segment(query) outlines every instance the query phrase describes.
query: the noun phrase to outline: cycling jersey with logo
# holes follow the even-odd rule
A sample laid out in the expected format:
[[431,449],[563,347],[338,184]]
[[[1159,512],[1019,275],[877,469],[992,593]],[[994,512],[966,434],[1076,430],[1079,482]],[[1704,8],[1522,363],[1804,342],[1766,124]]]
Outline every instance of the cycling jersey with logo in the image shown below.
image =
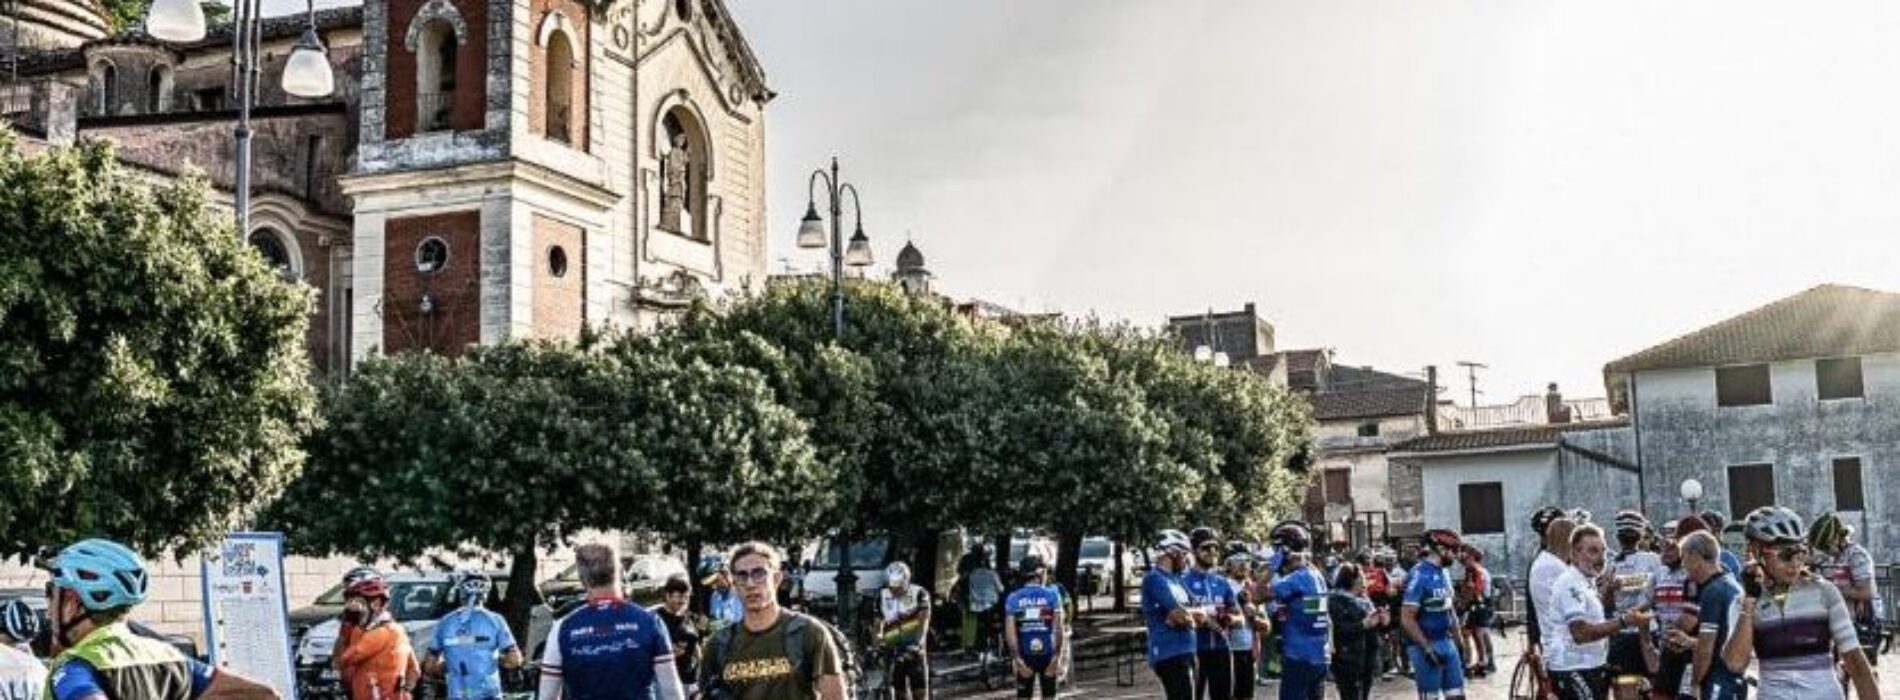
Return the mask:
[[1015,621],[1016,643],[1019,653],[1031,664],[1053,659],[1055,623],[1062,606],[1062,598],[1056,590],[1046,586],[1030,584],[1010,594],[1005,603],[1006,614]]
[[502,691],[498,662],[501,655],[517,645],[504,620],[497,614],[476,606],[468,606],[454,611],[440,621],[433,632],[427,648],[429,653],[442,655],[448,698],[452,700],[483,700],[499,697]]
[[1665,569],[1659,573],[1655,581],[1653,596],[1657,622],[1665,630],[1674,628],[1685,614],[1693,615],[1697,613],[1697,608],[1693,583],[1689,581],[1686,569]]
[[887,586],[880,591],[880,607],[886,627],[882,641],[887,645],[901,648],[915,646],[922,640],[924,630],[922,617],[916,614],[918,610],[927,608],[930,599],[928,593],[920,586],[910,583],[902,593],[895,593]]
[[[1241,620],[1239,624],[1228,632],[1228,648],[1234,652],[1252,651],[1254,643],[1252,620]],[[1250,595],[1247,581],[1229,578],[1228,583],[1232,590],[1236,591],[1237,596]]]
[[[1714,649],[1724,649],[1739,618],[1742,593],[1739,585],[1732,576],[1723,571],[1698,584],[1699,635],[1712,637]],[[1745,697],[1746,686],[1743,675],[1729,670],[1726,663],[1716,659],[1711,664],[1703,683],[1701,697],[1707,700],[1726,700]]]
[[10,646],[0,645],[0,700],[41,700],[47,675],[46,666],[31,654]]
[[[1869,552],[1858,544],[1849,544],[1839,557],[1818,557],[1814,564],[1815,571],[1826,576],[1835,586],[1844,592],[1851,590],[1858,584],[1873,580],[1875,576],[1874,562]],[[1882,607],[1877,593],[1873,604],[1848,605],[1856,620],[1869,620]]]
[[[1220,572],[1195,569],[1188,572],[1182,579],[1189,593],[1192,606],[1205,610],[1211,619],[1236,611],[1238,606],[1236,594],[1227,578]],[[1204,651],[1226,649],[1226,636],[1204,627],[1196,631],[1197,649]]]
[[1569,628],[1570,623],[1580,621],[1592,624],[1602,623],[1606,619],[1603,606],[1593,579],[1573,566],[1566,569],[1553,585],[1551,604],[1554,620],[1543,641],[1547,648],[1548,668],[1552,671],[1580,671],[1605,667],[1608,657],[1608,638],[1581,644],[1577,643]]
[[1835,672],[1834,655],[1859,648],[1858,638],[1850,615],[1840,593],[1831,583],[1817,579],[1806,579],[1797,582],[1784,597],[1766,594],[1756,603],[1754,649],[1760,668],[1760,696],[1764,698],[1801,698],[1805,700],[1821,700],[1844,697]]
[[1638,551],[1621,553],[1616,556],[1609,572],[1616,582],[1614,598],[1614,612],[1618,614],[1643,607],[1654,602],[1654,587],[1665,569],[1658,554]]
[[209,665],[184,656],[175,648],[163,642],[133,634],[123,621],[96,629],[53,660],[46,696],[51,700],[83,700],[94,697],[117,698],[138,698],[142,700],[190,700],[200,697],[210,685],[216,673]]
[[1179,574],[1169,573],[1156,566],[1145,576],[1142,588],[1141,608],[1148,638],[1147,660],[1152,665],[1183,655],[1193,655],[1196,651],[1196,638],[1191,628],[1169,626],[1166,622],[1170,612],[1177,608],[1189,608],[1192,604],[1188,591]]
[[594,599],[556,622],[550,633],[541,667],[542,673],[562,678],[567,696],[576,700],[647,700],[656,686],[656,666],[664,664],[672,673],[672,646],[662,622],[650,611],[620,599]]
[[1281,630],[1284,641],[1284,656],[1302,662],[1325,665],[1328,661],[1328,649],[1330,621],[1326,607],[1327,588],[1318,571],[1312,566],[1301,567],[1278,579],[1273,585],[1274,598],[1287,611],[1287,619]]
[[1428,641],[1447,639],[1456,624],[1453,609],[1453,592],[1442,568],[1429,561],[1418,563],[1404,594],[1404,606],[1418,608],[1417,623],[1421,632]]

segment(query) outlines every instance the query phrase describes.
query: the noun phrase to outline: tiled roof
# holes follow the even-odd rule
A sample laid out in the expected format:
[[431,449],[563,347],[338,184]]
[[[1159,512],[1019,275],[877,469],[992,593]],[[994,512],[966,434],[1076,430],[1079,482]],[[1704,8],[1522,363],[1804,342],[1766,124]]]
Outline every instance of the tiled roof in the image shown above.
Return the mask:
[[1866,354],[1900,351],[1900,294],[1827,283],[1611,362],[1603,368],[1607,375],[1648,370]]
[[1422,380],[1363,367],[1334,364],[1330,369],[1326,383],[1326,391],[1341,392],[1404,389],[1424,389],[1427,383]]
[[1314,417],[1321,421],[1360,418],[1371,418],[1423,414],[1426,400],[1426,390],[1422,383],[1416,387],[1411,387],[1365,391],[1325,392],[1307,395],[1314,407]]
[[1628,426],[1628,419],[1618,418],[1610,420],[1504,428],[1499,429],[1454,431],[1422,436],[1392,446],[1390,451],[1394,453],[1447,452],[1522,446],[1546,445],[1555,446],[1563,435],[1568,432]]

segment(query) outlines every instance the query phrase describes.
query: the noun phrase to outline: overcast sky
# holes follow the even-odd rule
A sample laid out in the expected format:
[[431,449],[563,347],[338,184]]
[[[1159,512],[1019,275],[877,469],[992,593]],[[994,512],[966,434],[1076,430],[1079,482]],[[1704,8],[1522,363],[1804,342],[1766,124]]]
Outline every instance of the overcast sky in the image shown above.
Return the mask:
[[1257,303],[1285,348],[1332,346],[1339,361],[1403,372],[1470,359],[1492,365],[1480,378],[1488,400],[1502,401],[1558,380],[1572,396],[1601,395],[1604,362],[1827,280],[1900,291],[1900,4],[1871,2],[1430,2],[1175,0],[728,0],[780,95],[767,109],[771,256],[810,266],[818,258],[791,246],[809,170],[836,153],[865,196],[867,228],[887,265],[910,231],[946,292],[1015,306],[1159,323],[1168,315]]

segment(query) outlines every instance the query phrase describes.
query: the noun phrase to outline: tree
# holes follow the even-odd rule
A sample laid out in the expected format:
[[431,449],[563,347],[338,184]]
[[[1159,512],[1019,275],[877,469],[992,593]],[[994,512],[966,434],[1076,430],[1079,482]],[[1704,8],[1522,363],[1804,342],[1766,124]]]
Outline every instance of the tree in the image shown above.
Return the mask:
[[535,601],[537,549],[555,547],[576,531],[609,523],[608,506],[619,498],[650,504],[661,492],[658,469],[637,450],[632,422],[617,412],[631,381],[607,358],[570,346],[528,342],[474,348],[460,361],[422,353],[370,358],[325,397],[328,424],[310,440],[310,463],[304,475],[272,509],[270,521],[293,535],[287,542],[294,552],[322,555],[342,553],[414,561],[438,549],[506,554],[510,559],[509,585],[504,606],[511,625],[524,626]]
[[120,168],[109,146],[92,142],[23,157],[10,131],[0,135],[0,465],[0,530],[8,533],[0,553],[17,555],[84,536],[110,536],[150,552],[196,550],[246,521],[258,504],[278,495],[304,461],[299,442],[317,422],[304,341],[311,298],[307,289],[285,282],[233,234],[224,216],[206,209],[203,179],[188,178],[153,187]]

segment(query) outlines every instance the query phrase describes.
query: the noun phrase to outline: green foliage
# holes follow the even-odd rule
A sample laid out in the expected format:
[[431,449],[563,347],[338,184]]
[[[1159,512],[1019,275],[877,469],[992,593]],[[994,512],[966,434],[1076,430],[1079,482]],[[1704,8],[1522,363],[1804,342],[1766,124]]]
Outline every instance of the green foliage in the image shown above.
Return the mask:
[[114,33],[134,29],[142,29],[145,15],[151,0],[100,0],[100,5],[105,11],[107,21]]
[[204,181],[192,177],[153,189],[119,168],[109,148],[93,142],[23,158],[10,132],[0,133],[0,465],[0,530],[8,533],[0,554],[11,555],[89,535],[108,535],[147,550],[191,550],[240,525],[256,507],[281,491],[304,461],[299,442],[317,422],[304,340],[311,301],[307,289],[287,284],[232,234],[225,216],[206,210]]

